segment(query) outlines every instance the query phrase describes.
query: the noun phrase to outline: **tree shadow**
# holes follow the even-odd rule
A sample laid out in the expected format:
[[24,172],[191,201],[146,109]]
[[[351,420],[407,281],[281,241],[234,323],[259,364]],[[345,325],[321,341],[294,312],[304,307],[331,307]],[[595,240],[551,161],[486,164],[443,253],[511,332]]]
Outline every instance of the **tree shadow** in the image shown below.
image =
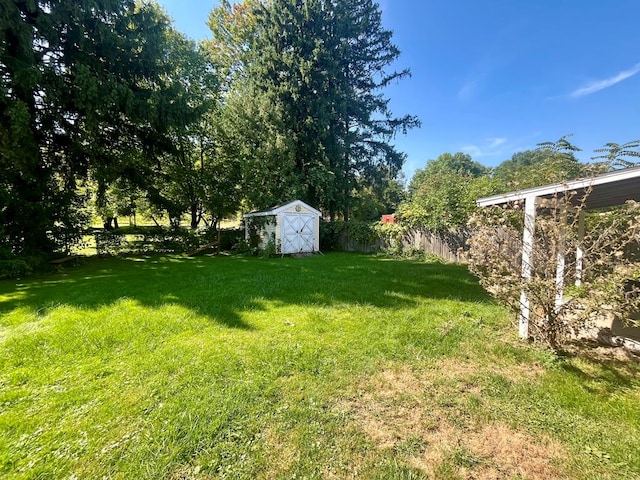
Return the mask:
[[178,304],[227,327],[246,329],[253,328],[241,318],[244,311],[265,310],[265,302],[311,306],[366,305],[383,308],[400,308],[414,305],[425,299],[446,299],[470,302],[493,302],[463,265],[398,261],[376,256],[352,254],[332,254],[301,259],[287,258],[260,259],[235,256],[222,257],[144,256],[124,258],[88,258],[82,265],[53,274],[40,275],[22,280],[0,282],[0,313],[6,313],[18,308],[29,308],[42,314],[59,305],[68,305],[83,309],[96,309],[127,298],[149,307]]
[[[620,347],[604,346],[593,340],[576,340],[568,345],[560,354],[565,361],[560,363],[561,369],[581,379],[586,391],[606,397],[616,394],[623,390],[629,390],[636,389],[638,384],[637,380],[640,374],[640,357]],[[571,360],[580,358],[582,365],[577,364]]]

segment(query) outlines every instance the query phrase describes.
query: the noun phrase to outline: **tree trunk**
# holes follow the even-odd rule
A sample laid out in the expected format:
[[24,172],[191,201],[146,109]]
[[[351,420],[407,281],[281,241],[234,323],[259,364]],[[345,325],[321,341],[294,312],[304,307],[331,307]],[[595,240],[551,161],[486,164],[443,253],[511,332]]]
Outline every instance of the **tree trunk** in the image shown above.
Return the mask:
[[220,225],[221,224],[217,223],[217,245],[216,250],[217,248],[217,253],[220,253],[221,249],[221,230]]
[[193,230],[197,229],[199,223],[198,206],[196,203],[192,203],[190,207],[190,211],[191,219],[190,225]]

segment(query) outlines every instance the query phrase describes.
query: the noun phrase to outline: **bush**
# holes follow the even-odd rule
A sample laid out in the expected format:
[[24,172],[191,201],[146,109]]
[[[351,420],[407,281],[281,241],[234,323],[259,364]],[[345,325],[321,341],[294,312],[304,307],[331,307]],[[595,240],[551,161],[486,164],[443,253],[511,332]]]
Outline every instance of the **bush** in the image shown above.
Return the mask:
[[386,223],[376,222],[372,228],[377,233],[378,237],[384,241],[385,247],[385,253],[392,256],[403,256],[403,238],[406,232],[406,228],[402,225],[398,223]]
[[32,269],[27,260],[19,258],[8,260],[0,260],[0,279],[5,278],[18,278],[26,275],[32,272]]
[[319,234],[320,246],[320,250],[325,251],[335,251],[340,250],[340,236],[346,227],[346,223],[342,221],[336,221],[330,222],[324,221],[320,221]]
[[[127,227],[116,230],[102,230],[95,233],[97,254],[105,255],[160,253],[184,253],[195,249],[203,245],[217,241],[219,233],[214,229],[195,231],[190,229],[150,227]],[[220,250],[230,250],[242,237],[242,231],[238,229],[221,230],[220,238],[221,242]]]
[[276,247],[275,241],[271,240],[269,240],[265,246],[260,252],[262,257],[267,258],[274,256],[275,256],[277,252]]
[[[595,319],[612,316],[628,320],[631,313],[640,307],[639,285],[629,281],[640,268],[640,262],[630,257],[629,248],[636,244],[640,229],[640,204],[631,201],[624,207],[607,212],[589,213],[587,219],[588,228],[581,243],[576,233],[585,202],[583,198],[579,207],[570,209],[564,202],[571,202],[571,195],[567,198],[558,196],[549,204],[556,205],[536,217],[531,278],[523,278],[521,270],[522,227],[522,212],[498,208],[486,208],[476,214],[472,221],[474,233],[469,242],[471,247],[468,253],[469,266],[487,290],[518,314],[521,308],[521,292],[525,292],[531,303],[528,334],[534,339],[545,343],[554,349],[560,348],[570,334],[579,332]],[[580,247],[585,254],[581,278],[576,278],[575,250]],[[564,277],[558,280],[556,270],[558,254],[563,252],[565,261]],[[571,286],[577,279],[580,286]]]
[[378,248],[378,244],[382,237],[376,229],[377,222],[355,221],[320,222],[320,248],[324,251],[334,251],[348,249],[362,251],[372,251]]
[[244,239],[244,230],[240,228],[232,228],[228,229],[221,230],[220,235],[220,247],[219,245],[221,251],[229,251],[235,248],[236,245]]
[[45,258],[40,256],[31,256],[19,257],[14,255],[9,251],[0,249],[0,279],[13,278],[19,278],[31,274],[35,269],[39,267],[45,262]]

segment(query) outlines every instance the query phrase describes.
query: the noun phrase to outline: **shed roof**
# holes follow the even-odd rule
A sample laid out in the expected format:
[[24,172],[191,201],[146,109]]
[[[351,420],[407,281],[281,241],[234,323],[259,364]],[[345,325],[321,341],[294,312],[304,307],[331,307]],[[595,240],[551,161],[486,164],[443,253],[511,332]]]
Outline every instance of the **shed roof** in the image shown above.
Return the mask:
[[248,217],[267,216],[276,215],[292,207],[298,206],[307,210],[309,210],[316,215],[320,217],[322,216],[321,212],[305,203],[300,200],[294,200],[294,201],[278,205],[265,210],[259,211],[249,212],[242,217]]
[[577,192],[576,201],[580,201],[590,187],[591,192],[586,199],[585,208],[594,209],[624,204],[628,200],[640,201],[640,167],[633,167],[604,174],[589,178],[585,178],[506,193],[478,199],[476,204],[481,207],[517,202],[533,197],[542,198],[549,198],[573,191]]

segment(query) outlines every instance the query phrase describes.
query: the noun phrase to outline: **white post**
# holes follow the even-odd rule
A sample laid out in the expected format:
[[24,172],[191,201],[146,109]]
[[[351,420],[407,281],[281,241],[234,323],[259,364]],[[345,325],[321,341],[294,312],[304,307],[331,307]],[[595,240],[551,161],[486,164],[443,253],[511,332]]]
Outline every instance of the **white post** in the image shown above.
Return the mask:
[[558,239],[556,257],[556,272],[555,287],[556,291],[555,302],[555,311],[558,312],[562,305],[563,301],[564,280],[565,264],[565,248],[567,219],[567,212],[566,199],[562,199],[558,221]]
[[578,213],[578,224],[576,256],[575,286],[581,286],[583,278],[584,254],[584,248],[583,241],[584,243],[585,225],[585,213],[583,208]]
[[[531,279],[533,262],[533,250],[535,226],[536,208],[536,197],[527,197],[525,204],[522,256],[522,278],[525,282]],[[520,303],[521,307],[519,322],[519,334],[521,339],[528,339],[528,327],[530,315],[530,301],[524,288],[521,293]]]

